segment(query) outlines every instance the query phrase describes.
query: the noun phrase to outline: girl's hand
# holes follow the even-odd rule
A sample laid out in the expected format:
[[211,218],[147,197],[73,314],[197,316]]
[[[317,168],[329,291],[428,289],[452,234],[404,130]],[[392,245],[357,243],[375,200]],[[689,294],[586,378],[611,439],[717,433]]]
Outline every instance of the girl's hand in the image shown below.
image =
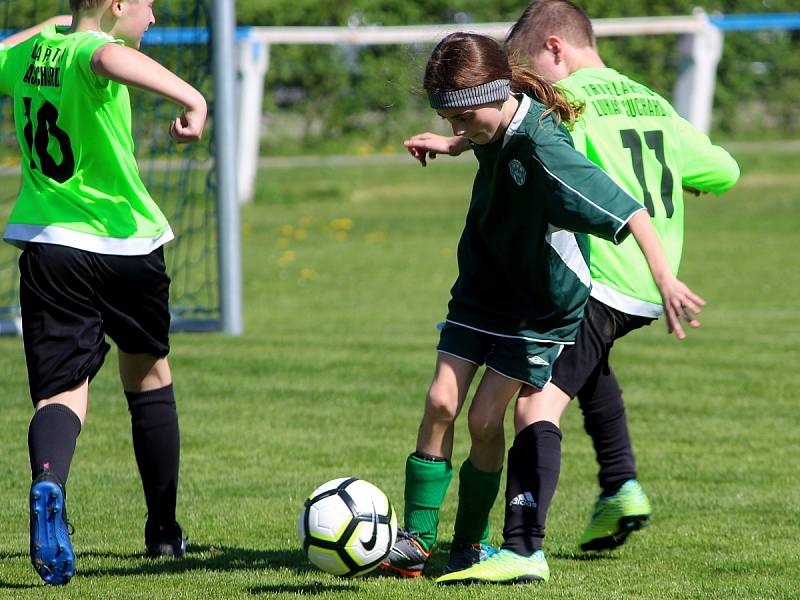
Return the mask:
[[707,303],[697,295],[682,282],[673,276],[666,281],[658,284],[662,299],[665,312],[667,329],[668,333],[674,333],[679,340],[684,339],[686,335],[681,324],[681,319],[685,320],[692,328],[700,327],[700,323],[695,316],[701,312],[701,307]]
[[420,162],[424,168],[427,164],[427,158],[435,159],[438,154],[448,154],[452,156],[457,156],[469,148],[469,141],[459,136],[447,137],[441,135],[425,132],[414,136],[404,141],[404,145],[412,156]]

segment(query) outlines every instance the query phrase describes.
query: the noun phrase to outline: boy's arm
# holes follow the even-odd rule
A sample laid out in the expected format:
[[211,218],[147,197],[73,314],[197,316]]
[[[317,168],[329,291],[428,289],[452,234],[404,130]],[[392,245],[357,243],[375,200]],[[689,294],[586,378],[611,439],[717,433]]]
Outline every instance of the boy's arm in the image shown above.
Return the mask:
[[192,86],[160,64],[139,51],[112,43],[108,43],[97,49],[92,55],[91,68],[98,75],[128,85],[158,94],[176,103],[184,108],[184,112],[170,124],[170,134],[177,142],[190,142],[199,140],[203,131],[207,114],[207,106],[203,95]]
[[0,41],[0,44],[10,47],[21,43],[40,32],[45,25],[52,24],[67,26],[71,25],[72,19],[71,15],[60,15],[46,20],[30,28],[18,32]]
[[460,136],[447,137],[427,132],[415,135],[404,141],[404,145],[408,150],[410,154],[420,162],[423,167],[427,166],[426,158],[435,159],[438,154],[448,154],[452,156],[457,156],[470,148],[469,140],[467,138]]
[[677,126],[678,138],[681,144],[680,153],[682,165],[682,184],[685,190],[692,193],[705,192],[719,194],[731,188],[738,180],[740,173],[739,166],[733,157],[721,147],[712,144],[707,136],[695,128],[687,120],[677,116],[678,121]]
[[564,130],[554,126],[552,119],[541,122],[535,138],[532,157],[541,167],[545,180],[550,182],[550,190],[546,197],[548,204],[548,220],[552,226],[578,232],[590,233],[618,243],[629,233],[633,235],[646,259],[654,280],[662,296],[668,332],[680,339],[687,337],[679,320],[684,319],[693,327],[700,326],[695,316],[706,302],[673,275],[647,211],[621,188],[600,168],[570,146]]
[[648,214],[646,211],[639,211],[632,216],[628,222],[628,229],[635,238],[647,261],[655,282],[661,294],[665,313],[668,333],[674,333],[678,339],[684,339],[686,335],[679,321],[684,318],[691,327],[698,327],[700,324],[696,317],[705,301],[674,276],[672,273]]

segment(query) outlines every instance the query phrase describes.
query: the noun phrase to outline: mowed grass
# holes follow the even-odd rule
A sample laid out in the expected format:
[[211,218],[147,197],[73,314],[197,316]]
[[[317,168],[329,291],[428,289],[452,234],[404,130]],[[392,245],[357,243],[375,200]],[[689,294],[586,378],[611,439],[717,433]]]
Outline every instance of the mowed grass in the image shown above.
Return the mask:
[[[21,339],[0,339],[4,434],[0,438],[0,597],[129,598],[410,598],[797,598],[800,593],[800,417],[798,412],[800,323],[796,312],[800,290],[798,157],[766,153],[740,156],[744,176],[737,188],[721,198],[689,198],[683,278],[708,300],[702,327],[681,344],[667,336],[660,322],[619,342],[613,363],[624,388],[641,479],[654,505],[653,524],[618,551],[588,556],[577,551],[577,542],[597,492],[593,451],[576,406],[565,414],[561,481],[550,511],[546,549],[553,575],[549,583],[532,587],[437,588],[432,579],[403,581],[373,576],[344,581],[316,570],[305,560],[297,544],[296,519],[305,495],[327,479],[353,474],[383,487],[401,512],[405,458],[412,448],[435,358],[436,325],[443,317],[455,272],[455,248],[465,215],[474,166],[471,160],[439,159],[424,171],[413,163],[271,169],[260,173],[257,199],[242,212],[246,311],[244,335],[176,334],[171,357],[182,421],[182,460],[179,519],[190,536],[190,553],[184,561],[147,561],[143,556],[144,505],[131,448],[126,402],[119,389],[113,355],[92,385],[90,414],[79,440],[69,482],[69,509],[79,573],[66,589],[44,589],[28,562],[28,472],[26,434],[30,413]],[[434,571],[443,565],[455,512],[455,480],[442,512],[441,543],[432,560]],[[455,471],[467,454],[468,438],[464,418],[457,429]],[[501,542],[502,503],[499,499],[493,514],[493,542]]]

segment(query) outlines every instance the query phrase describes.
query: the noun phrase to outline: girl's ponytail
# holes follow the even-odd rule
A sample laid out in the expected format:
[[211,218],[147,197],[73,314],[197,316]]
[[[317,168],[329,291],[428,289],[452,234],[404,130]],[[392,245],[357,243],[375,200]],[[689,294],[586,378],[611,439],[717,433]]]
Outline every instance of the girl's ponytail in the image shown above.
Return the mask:
[[563,91],[557,88],[527,67],[513,60],[509,60],[512,72],[511,85],[512,91],[523,92],[542,103],[546,108],[544,115],[554,113],[557,122],[563,121],[568,124],[574,122],[582,112],[584,106],[574,104],[568,100]]

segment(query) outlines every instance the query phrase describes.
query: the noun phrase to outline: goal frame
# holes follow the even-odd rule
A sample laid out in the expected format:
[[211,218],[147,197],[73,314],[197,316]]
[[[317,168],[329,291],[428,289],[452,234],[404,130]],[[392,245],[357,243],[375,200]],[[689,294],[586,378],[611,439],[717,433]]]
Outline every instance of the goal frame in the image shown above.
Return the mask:
[[[276,44],[329,44],[374,45],[435,43],[450,33],[466,30],[503,40],[513,24],[509,22],[419,25],[415,26],[313,27],[294,26],[282,27],[241,27],[238,32],[239,121],[238,126],[239,149],[238,180],[238,196],[241,203],[249,202],[253,196],[258,164],[261,114],[265,79],[269,67],[270,47]],[[591,20],[597,37],[678,34],[679,70],[673,93],[673,107],[701,131],[709,132],[717,66],[722,55],[723,31],[702,8],[696,8],[690,16],[644,17]]]

